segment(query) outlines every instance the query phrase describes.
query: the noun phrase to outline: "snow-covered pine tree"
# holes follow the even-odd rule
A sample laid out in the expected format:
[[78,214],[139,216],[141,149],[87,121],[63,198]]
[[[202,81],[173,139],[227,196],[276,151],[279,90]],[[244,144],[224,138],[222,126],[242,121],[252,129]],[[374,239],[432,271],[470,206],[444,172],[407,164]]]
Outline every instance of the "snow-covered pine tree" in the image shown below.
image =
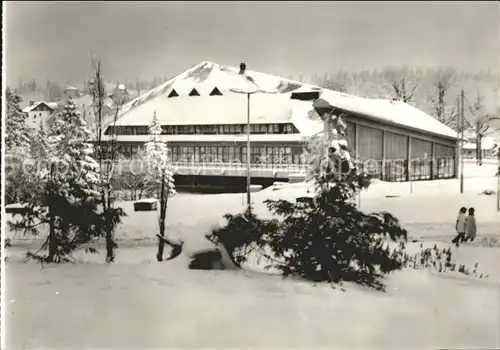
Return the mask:
[[33,134],[30,146],[31,151],[30,154],[31,159],[35,162],[37,167],[37,171],[41,171],[42,166],[46,165],[49,157],[49,149],[48,138],[43,121],[41,120],[39,124],[39,128]]
[[48,136],[50,155],[52,162],[57,165],[59,171],[57,172],[58,180],[61,184],[60,190],[62,195],[76,199],[95,200],[99,198],[99,192],[97,187],[99,183],[98,165],[94,158],[94,149],[91,140],[91,132],[86,123],[81,116],[74,101],[70,98],[66,103],[60,115],[54,122]]
[[160,210],[159,225],[160,235],[157,257],[157,261],[162,261],[165,241],[165,221],[168,198],[176,193],[174,179],[170,159],[169,150],[166,143],[160,139],[162,128],[160,124],[155,111],[152,121],[149,127],[150,140],[145,144],[146,156],[148,163],[148,175],[154,178],[160,187]]
[[[54,123],[45,142],[45,134],[42,127],[34,139],[38,151],[31,154],[38,167],[30,178],[33,190],[33,194],[29,199],[30,210],[24,214],[22,220],[11,225],[13,229],[26,231],[33,234],[40,234],[39,228],[41,224],[47,224],[49,228],[49,234],[40,251],[34,254],[28,252],[27,255],[41,261],[52,262],[68,258],[69,254],[80,246],[103,234],[106,222],[105,216],[98,212],[99,195],[98,186],[98,167],[93,157],[93,146],[90,142],[90,132],[80,116],[75,103],[70,98]],[[48,255],[39,252],[48,248]],[[48,161],[42,164],[41,160],[46,157]]]
[[44,192],[44,184],[46,181],[45,177],[46,177],[49,170],[49,151],[48,138],[42,121],[40,121],[39,129],[35,130],[32,134],[32,138],[30,141],[30,151],[29,155],[25,160],[23,169],[23,173],[21,176],[25,190],[25,194],[24,198],[31,198],[26,202],[33,203],[40,194]]
[[29,146],[30,134],[28,126],[26,124],[26,116],[20,107],[19,104],[23,99],[10,89],[6,88],[6,104],[7,110],[5,124],[5,140],[6,152],[10,153],[15,152],[20,152],[24,153],[29,151]]
[[315,282],[323,281],[340,282],[347,280],[381,289],[385,286],[380,279],[387,273],[402,268],[404,260],[403,245],[400,250],[390,250],[385,238],[395,241],[406,239],[406,232],[395,217],[386,212],[366,214],[359,210],[352,199],[361,188],[368,187],[367,176],[361,172],[351,160],[345,138],[345,126],[340,116],[325,114],[321,119],[328,118],[325,129],[326,134],[320,139],[313,139],[308,148],[309,156],[311,160],[311,177],[317,185],[317,191],[312,202],[294,203],[283,200],[269,200],[265,202],[272,213],[282,220],[261,220],[253,213],[249,211],[239,215],[226,215],[227,225],[212,232],[207,238],[215,244],[222,244],[238,265],[246,260],[248,248],[253,252],[257,248],[269,258],[270,266],[277,268],[285,275],[297,275]]
[[358,167],[358,165],[349,152],[349,146],[347,142],[347,128],[341,116],[333,113],[329,113],[320,117],[316,114],[316,118],[321,118],[325,124],[325,128],[322,134],[312,136],[307,142],[304,151],[304,159],[308,159],[308,180],[313,180],[318,187],[318,191],[327,190],[331,187],[338,186],[342,187],[341,191],[347,196],[351,198],[360,190],[368,187],[370,183],[370,178],[369,174],[362,173]]
[[6,90],[6,104],[7,110],[5,124],[5,153],[6,157],[5,172],[5,195],[7,204],[18,202],[23,202],[24,197],[27,193],[25,186],[26,181],[23,169],[23,163],[29,158],[30,146],[30,131],[26,124],[26,116],[22,111],[19,104],[23,99],[14,92],[8,88]]

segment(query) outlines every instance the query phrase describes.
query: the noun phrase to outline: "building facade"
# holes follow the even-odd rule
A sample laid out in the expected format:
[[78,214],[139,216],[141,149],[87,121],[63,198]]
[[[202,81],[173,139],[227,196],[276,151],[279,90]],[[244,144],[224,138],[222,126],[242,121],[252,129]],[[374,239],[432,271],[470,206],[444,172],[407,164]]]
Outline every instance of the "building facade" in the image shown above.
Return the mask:
[[360,165],[367,171],[386,181],[409,181],[443,179],[457,177],[457,137],[456,132],[424,113],[401,101],[355,99],[351,101],[340,99],[333,95],[325,94],[324,98],[317,99],[314,104],[319,113],[334,113],[343,117],[347,127],[347,139],[350,152],[360,161]]
[[247,121],[250,120],[250,160],[252,176],[273,177],[283,179],[298,173],[304,173],[309,161],[304,156],[304,149],[310,137],[320,134],[323,130],[322,113],[334,113],[341,115],[347,126],[346,138],[350,152],[366,171],[387,181],[409,181],[451,178],[456,176],[457,137],[455,132],[428,115],[402,102],[396,101],[370,100],[323,89],[313,86],[255,72],[244,72],[262,92],[242,93],[234,90],[233,86],[240,86],[241,70],[208,62],[202,63],[126,104],[116,123],[109,125],[105,132],[107,137],[116,137],[121,151],[126,157],[130,157],[149,140],[148,127],[155,113],[163,128],[162,139],[168,143],[174,167],[179,174],[245,176],[247,167]]
[[57,107],[57,102],[48,102],[40,101],[36,102],[34,101],[30,101],[29,106],[23,109],[26,116],[26,123],[29,128],[34,129],[38,129],[41,122],[45,125],[48,121],[50,117]]

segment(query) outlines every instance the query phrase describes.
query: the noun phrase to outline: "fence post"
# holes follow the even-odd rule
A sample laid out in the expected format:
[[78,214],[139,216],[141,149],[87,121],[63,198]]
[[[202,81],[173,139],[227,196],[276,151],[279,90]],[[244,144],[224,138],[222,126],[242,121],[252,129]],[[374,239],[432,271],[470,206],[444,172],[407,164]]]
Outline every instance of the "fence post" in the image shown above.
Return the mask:
[[406,165],[407,163],[406,172],[406,179],[407,181],[411,181],[412,180],[411,171],[411,158],[412,160],[411,151],[411,140],[412,140],[411,136],[408,136],[407,141],[407,154]]
[[431,155],[430,172],[431,170],[431,180],[434,180],[435,178],[435,144],[436,143],[432,142]]

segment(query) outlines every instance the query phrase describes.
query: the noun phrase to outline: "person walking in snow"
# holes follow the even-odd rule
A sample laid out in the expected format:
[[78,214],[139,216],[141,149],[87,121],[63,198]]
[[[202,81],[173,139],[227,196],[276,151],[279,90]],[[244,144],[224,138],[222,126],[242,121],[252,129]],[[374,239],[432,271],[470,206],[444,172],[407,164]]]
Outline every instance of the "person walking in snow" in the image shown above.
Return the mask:
[[469,211],[469,214],[466,219],[466,231],[465,242],[466,242],[470,239],[472,242],[475,239],[477,230],[476,224],[475,213],[475,209],[473,208],[469,208],[468,213]]
[[463,207],[462,207],[459,212],[456,222],[456,230],[457,234],[455,238],[451,242],[457,246],[458,247],[459,246],[459,242],[464,242],[465,240],[466,228],[466,216],[467,208]]

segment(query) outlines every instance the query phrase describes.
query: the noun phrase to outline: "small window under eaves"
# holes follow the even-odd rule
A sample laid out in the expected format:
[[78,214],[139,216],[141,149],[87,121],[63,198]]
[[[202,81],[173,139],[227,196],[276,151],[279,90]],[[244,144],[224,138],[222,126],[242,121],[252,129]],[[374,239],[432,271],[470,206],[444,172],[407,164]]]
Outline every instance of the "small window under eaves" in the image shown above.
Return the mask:
[[320,95],[320,91],[306,91],[304,92],[293,92],[291,95],[291,99],[297,100],[310,101],[318,99]]
[[189,94],[189,96],[200,96],[199,92],[194,88],[193,88]]
[[168,98],[174,97],[178,97],[179,96],[177,92],[173,89],[168,96]]
[[216,87],[215,87],[210,94],[210,96],[222,96],[222,94],[218,88]]

